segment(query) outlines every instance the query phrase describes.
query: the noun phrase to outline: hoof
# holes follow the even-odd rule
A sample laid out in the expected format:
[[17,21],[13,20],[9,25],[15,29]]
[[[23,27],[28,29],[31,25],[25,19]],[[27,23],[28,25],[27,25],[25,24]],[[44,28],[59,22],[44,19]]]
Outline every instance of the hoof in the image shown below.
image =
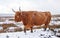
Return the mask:
[[46,29],[43,30],[46,31]]
[[33,33],[33,31],[30,32]]

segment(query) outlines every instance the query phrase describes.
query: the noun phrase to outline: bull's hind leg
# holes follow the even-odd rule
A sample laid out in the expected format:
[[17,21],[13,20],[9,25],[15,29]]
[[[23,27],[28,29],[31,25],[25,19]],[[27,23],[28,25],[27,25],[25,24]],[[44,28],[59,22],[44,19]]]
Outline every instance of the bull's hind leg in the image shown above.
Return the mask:
[[45,24],[45,31],[48,27],[49,29],[49,25],[51,18],[48,18]]
[[48,27],[48,24],[45,24],[45,28],[44,30],[45,32]]

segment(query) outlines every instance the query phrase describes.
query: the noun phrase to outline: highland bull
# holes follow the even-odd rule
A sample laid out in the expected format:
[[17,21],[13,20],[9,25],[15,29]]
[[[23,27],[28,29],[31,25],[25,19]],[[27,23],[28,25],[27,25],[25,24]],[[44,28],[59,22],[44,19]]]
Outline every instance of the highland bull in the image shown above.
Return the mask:
[[33,11],[21,11],[21,9],[18,10],[20,11],[15,11],[12,9],[15,13],[15,21],[18,22],[22,21],[24,25],[24,31],[26,34],[26,29],[31,29],[31,32],[33,32],[33,26],[42,26],[40,25],[45,24],[45,31],[46,29],[47,28],[49,23],[50,23],[51,17],[51,13],[49,11],[45,12]]

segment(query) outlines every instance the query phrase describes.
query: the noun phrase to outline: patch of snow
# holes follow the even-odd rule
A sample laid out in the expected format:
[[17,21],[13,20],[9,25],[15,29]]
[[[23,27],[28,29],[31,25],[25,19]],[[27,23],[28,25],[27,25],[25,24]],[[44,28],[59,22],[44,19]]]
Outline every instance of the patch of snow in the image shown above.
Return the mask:
[[16,27],[9,27],[9,29],[14,29]]
[[3,22],[0,22],[0,24],[3,24]]
[[15,21],[10,21],[6,20],[6,21],[2,23],[6,24],[13,23],[14,25]]
[[40,29],[34,29],[32,34],[30,31],[30,30],[26,32],[26,34],[22,31],[23,32],[19,32],[7,33],[2,33],[0,34],[0,38],[7,38],[7,34],[9,38],[19,38],[17,37],[22,38],[59,38],[55,36],[53,32],[49,30],[50,31],[45,30],[47,31],[44,31]]
[[56,28],[53,30],[58,32],[60,29],[60,28]]
[[0,27],[0,30],[3,30],[3,27]]
[[56,35],[60,36],[60,33],[56,33]]
[[51,25],[60,25],[60,21],[52,21],[48,24]]
[[24,29],[24,26],[22,22],[17,22],[14,24],[23,29]]
[[14,32],[15,27],[10,27],[6,29],[6,32]]

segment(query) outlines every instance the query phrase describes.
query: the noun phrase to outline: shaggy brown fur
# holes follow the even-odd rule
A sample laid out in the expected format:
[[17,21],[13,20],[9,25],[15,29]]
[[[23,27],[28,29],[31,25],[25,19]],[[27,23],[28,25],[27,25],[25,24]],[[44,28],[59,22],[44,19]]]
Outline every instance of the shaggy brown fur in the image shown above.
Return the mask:
[[51,13],[49,12],[44,12],[32,11],[15,11],[15,21],[18,22],[22,21],[25,27],[24,28],[24,32],[26,32],[26,29],[31,29],[31,32],[33,32],[33,26],[37,25],[35,26],[42,26],[40,25],[45,24],[45,30],[47,28],[49,23],[50,23],[51,17]]

